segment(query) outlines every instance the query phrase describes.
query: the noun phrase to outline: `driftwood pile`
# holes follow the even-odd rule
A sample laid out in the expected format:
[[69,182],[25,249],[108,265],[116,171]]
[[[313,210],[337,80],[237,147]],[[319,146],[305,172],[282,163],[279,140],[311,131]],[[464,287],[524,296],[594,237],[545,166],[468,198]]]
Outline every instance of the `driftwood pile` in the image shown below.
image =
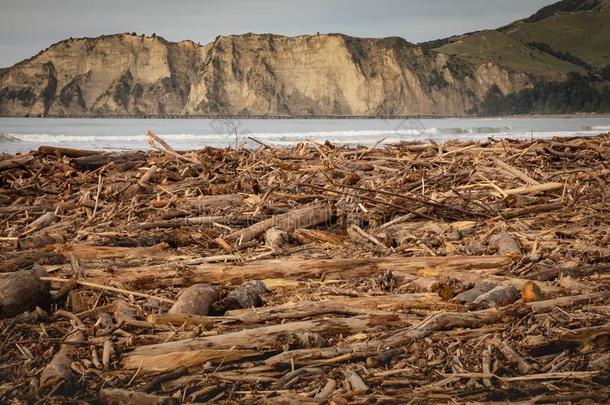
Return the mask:
[[0,158],[0,403],[107,403],[156,404],[210,402],[261,403],[493,402],[520,401],[527,403],[604,403],[609,401],[610,275],[610,136],[528,141],[492,140],[482,143],[404,143],[378,148],[349,148],[309,141],[289,149],[220,150],[210,149],[178,153],[150,132],[151,152],[108,153],[47,147],[31,153]]

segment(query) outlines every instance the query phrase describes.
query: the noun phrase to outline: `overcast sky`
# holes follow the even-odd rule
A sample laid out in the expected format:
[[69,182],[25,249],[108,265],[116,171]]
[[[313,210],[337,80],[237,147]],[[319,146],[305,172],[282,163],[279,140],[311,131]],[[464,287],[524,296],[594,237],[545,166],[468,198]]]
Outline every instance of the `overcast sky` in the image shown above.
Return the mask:
[[370,37],[400,36],[412,42],[425,41],[486,28],[494,28],[529,15],[545,5],[552,4],[554,0],[321,0],[51,0],[0,0],[0,67],[5,67],[31,56],[55,42],[71,37],[94,36],[119,32],[156,33],[171,41],[187,39],[202,43],[212,42],[217,35],[236,34],[251,32],[291,35],[339,32],[355,36]]

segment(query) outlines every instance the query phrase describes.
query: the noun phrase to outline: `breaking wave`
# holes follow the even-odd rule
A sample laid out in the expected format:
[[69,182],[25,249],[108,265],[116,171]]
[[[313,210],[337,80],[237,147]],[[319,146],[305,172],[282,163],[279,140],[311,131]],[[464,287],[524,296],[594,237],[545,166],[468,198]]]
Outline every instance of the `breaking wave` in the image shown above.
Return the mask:
[[[249,136],[262,139],[300,140],[310,137],[318,138],[322,137],[331,138],[345,138],[366,139],[366,137],[382,137],[435,135],[439,132],[435,127],[426,129],[386,130],[321,131],[277,133],[252,133],[248,132],[238,133],[239,138]],[[79,135],[57,134],[27,134],[9,133],[0,135],[0,140],[13,142],[50,143],[81,143],[112,142],[146,142],[146,135]],[[212,134],[157,134],[167,141],[224,140],[234,138],[235,134],[228,133],[222,134],[216,133]]]
[[197,149],[205,147],[233,147],[237,144],[252,148],[259,145],[248,137],[270,146],[292,146],[307,139],[313,139],[319,142],[329,141],[338,145],[361,145],[368,146],[406,141],[426,142],[430,140],[441,142],[452,140],[520,139],[549,138],[557,136],[590,136],[610,132],[610,120],[605,118],[596,120],[580,119],[531,119],[438,119],[405,121],[391,120],[387,121],[371,120],[294,120],[257,120],[238,122],[235,126],[238,132],[237,137],[232,128],[216,128],[207,120],[170,120],[166,121],[112,120],[107,121],[81,120],[72,121],[0,119],[0,151],[13,153],[36,149],[43,144],[84,149],[109,150],[148,150],[145,133],[147,127],[157,129],[156,133],[175,148],[180,150]]

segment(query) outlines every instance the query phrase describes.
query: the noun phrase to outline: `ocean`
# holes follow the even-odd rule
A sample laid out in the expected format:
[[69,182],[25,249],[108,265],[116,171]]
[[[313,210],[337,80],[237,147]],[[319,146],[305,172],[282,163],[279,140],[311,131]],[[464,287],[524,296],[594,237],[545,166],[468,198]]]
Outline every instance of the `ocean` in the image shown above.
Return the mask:
[[0,118],[0,152],[13,153],[29,151],[44,145],[99,150],[148,150],[145,133],[150,129],[179,151],[202,148],[208,146],[223,148],[230,147],[256,147],[258,141],[270,146],[292,146],[308,138],[323,142],[327,140],[335,144],[350,145],[371,145],[404,141],[429,141],[442,142],[447,140],[524,139],[538,139],[554,137],[589,136],[610,132],[610,116],[585,116],[581,117],[524,117],[512,118],[383,119],[71,119],[49,118]]

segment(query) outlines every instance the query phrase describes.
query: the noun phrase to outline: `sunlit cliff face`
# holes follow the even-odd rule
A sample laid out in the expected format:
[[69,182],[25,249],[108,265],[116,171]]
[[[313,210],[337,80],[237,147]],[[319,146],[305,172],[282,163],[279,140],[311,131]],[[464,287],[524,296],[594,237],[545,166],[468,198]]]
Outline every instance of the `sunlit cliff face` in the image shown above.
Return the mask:
[[338,35],[324,35],[291,37],[252,34],[220,37],[213,43],[201,46],[189,41],[170,43],[161,38],[121,34],[96,38],[67,40],[52,46],[38,55],[14,66],[0,77],[0,113],[6,115],[47,114],[106,114],[110,115],[157,114],[298,115],[457,115],[466,113],[478,104],[492,86],[496,86],[505,94],[521,90],[531,85],[532,78],[525,74],[510,72],[489,62],[476,67],[463,64],[454,57],[422,49],[399,38],[361,39]]

